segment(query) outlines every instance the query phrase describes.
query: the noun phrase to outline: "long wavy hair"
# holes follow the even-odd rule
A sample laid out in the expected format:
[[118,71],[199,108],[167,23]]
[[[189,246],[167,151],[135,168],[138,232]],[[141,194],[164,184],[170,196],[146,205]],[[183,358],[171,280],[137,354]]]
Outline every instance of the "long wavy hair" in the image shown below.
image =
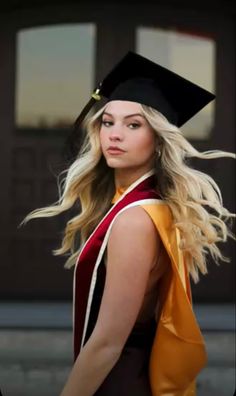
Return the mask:
[[[207,274],[207,262],[206,257],[209,252],[217,264],[219,260],[229,261],[222,253],[217,244],[225,241],[230,237],[235,238],[227,224],[228,220],[235,216],[223,206],[221,192],[218,186],[210,176],[191,167],[187,163],[189,158],[194,157],[202,159],[210,159],[224,157],[236,158],[235,154],[217,150],[199,152],[185,139],[180,129],[170,123],[160,112],[142,104],[140,109],[156,135],[161,154],[156,161],[155,166],[157,178],[157,187],[162,197],[170,208],[173,216],[175,226],[180,230],[180,247],[184,252],[188,269],[195,283],[199,280],[199,271],[203,274]],[[71,208],[79,201],[81,209],[79,213],[67,222],[61,247],[54,251],[55,255],[68,254],[68,258],[65,265],[68,269],[74,264],[83,244],[102,218],[110,206],[112,198],[115,192],[113,169],[108,167],[102,154],[99,135],[101,124],[102,114],[106,105],[86,120],[84,126],[87,133],[82,147],[77,157],[68,169],[62,173],[63,177],[59,183],[59,198],[57,202],[47,207],[35,210],[26,216],[23,223],[34,218],[55,216]],[[81,246],[77,246],[77,235],[80,235]]]

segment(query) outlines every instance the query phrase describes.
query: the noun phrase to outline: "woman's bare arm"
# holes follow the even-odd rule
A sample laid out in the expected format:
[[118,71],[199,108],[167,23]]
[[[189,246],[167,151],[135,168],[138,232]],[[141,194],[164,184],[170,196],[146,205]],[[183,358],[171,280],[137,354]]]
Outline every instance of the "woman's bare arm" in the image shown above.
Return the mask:
[[90,337],[78,356],[61,396],[92,396],[102,383],[118,360],[127,339],[134,325],[140,309],[144,296],[149,274],[158,254],[159,238],[155,227],[147,213],[141,207],[133,207],[119,215],[113,225],[108,244],[107,253],[107,271],[104,291],[97,321],[94,329]]

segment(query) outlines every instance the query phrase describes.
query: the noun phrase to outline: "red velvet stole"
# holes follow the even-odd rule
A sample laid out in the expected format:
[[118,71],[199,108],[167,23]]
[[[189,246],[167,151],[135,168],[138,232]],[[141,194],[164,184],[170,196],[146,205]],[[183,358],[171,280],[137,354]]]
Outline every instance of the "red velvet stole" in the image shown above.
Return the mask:
[[134,202],[147,199],[160,199],[158,193],[154,190],[155,182],[155,176],[152,175],[143,180],[135,187],[121,198],[108,212],[88,239],[83,248],[79,256],[75,267],[74,276],[74,354],[74,358],[76,359],[82,347],[83,337],[86,315],[88,308],[88,302],[91,283],[95,266],[104,238],[111,223],[115,216],[124,208],[128,205]]

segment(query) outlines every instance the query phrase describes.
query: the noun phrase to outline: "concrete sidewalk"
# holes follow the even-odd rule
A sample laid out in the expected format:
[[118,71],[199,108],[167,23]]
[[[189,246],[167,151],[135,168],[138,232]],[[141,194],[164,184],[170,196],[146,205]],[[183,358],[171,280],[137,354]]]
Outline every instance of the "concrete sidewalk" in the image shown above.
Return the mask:
[[[7,328],[22,329],[20,328],[33,329],[72,329],[72,304],[68,302],[0,302],[0,329]],[[211,331],[235,331],[235,306],[232,304],[195,304],[194,309],[198,322],[202,330]]]
[[[65,382],[71,367],[73,359],[72,348],[71,310],[70,304],[41,304],[33,304],[28,305],[16,306],[9,304],[0,307],[1,328],[0,333],[0,386],[4,396],[58,396]],[[205,323],[205,328],[201,329],[205,338],[209,359],[207,367],[200,374],[197,381],[198,391],[197,396],[232,396],[235,388],[235,338],[233,330],[234,315],[231,308],[214,307],[204,306],[198,312],[198,319],[202,314],[201,324]],[[11,328],[9,324],[8,319],[11,320]],[[212,326],[218,324],[218,328]]]

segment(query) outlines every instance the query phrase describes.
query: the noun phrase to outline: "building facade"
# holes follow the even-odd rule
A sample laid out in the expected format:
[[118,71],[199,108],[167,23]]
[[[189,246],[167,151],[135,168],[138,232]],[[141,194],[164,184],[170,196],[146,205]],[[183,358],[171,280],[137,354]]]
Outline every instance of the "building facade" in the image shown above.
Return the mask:
[[[73,271],[63,269],[64,258],[52,256],[51,250],[59,246],[63,228],[68,214],[54,219],[33,221],[23,228],[19,228],[20,223],[28,212],[56,201],[57,197],[57,183],[55,177],[65,164],[63,150],[69,126],[89,97],[90,92],[115,63],[129,50],[134,50],[166,65],[176,67],[181,74],[182,70],[187,74],[195,71],[208,75],[217,98],[214,106],[205,115],[208,121],[200,120],[198,125],[206,129],[202,136],[193,131],[188,138],[196,148],[202,151],[219,148],[228,151],[235,151],[235,11],[233,1],[217,2],[213,9],[209,2],[166,1],[126,3],[106,3],[101,0],[97,3],[88,2],[38,2],[22,1],[2,2],[0,8],[0,151],[1,174],[0,215],[1,219],[0,238],[0,296],[6,300],[66,300],[71,298]],[[224,254],[231,258],[231,263],[224,263],[219,267],[209,259],[209,273],[197,286],[193,285],[193,298],[199,302],[229,302],[233,300],[235,253],[234,243],[230,241],[224,246]],[[235,211],[235,165],[233,159],[196,162],[197,167],[213,176],[221,188],[225,204],[231,211]],[[60,109],[61,118],[49,119],[46,112],[51,116],[56,108]],[[50,98],[53,91],[56,95]]]

